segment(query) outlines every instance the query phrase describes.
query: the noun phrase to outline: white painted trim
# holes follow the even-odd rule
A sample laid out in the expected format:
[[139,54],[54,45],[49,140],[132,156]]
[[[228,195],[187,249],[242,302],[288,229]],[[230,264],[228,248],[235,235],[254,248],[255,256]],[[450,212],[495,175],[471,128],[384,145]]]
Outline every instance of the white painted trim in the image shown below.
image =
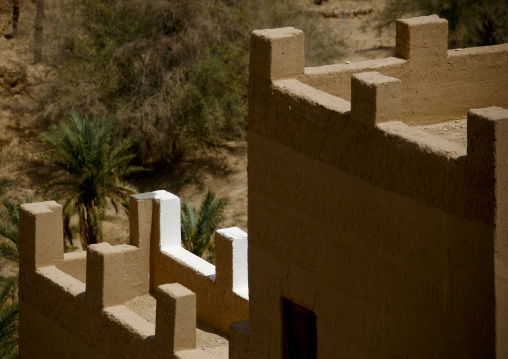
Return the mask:
[[249,300],[248,270],[248,234],[237,227],[230,227],[232,228],[219,229],[217,232],[224,237],[232,239],[232,260],[233,292],[245,299]]
[[173,259],[191,268],[198,273],[209,278],[214,281],[215,279],[216,269],[214,265],[208,262],[202,258],[188,251],[182,247],[170,247],[166,248],[162,248],[161,252],[169,256]]

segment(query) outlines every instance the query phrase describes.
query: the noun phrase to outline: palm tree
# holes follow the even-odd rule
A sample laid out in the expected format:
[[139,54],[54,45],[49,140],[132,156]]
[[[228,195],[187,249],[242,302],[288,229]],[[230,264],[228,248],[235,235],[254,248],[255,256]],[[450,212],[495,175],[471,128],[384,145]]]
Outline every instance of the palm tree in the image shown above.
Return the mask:
[[19,237],[19,209],[22,203],[32,203],[32,198],[27,195],[25,201],[15,203],[5,198],[2,202],[4,209],[0,214],[0,240],[0,255],[5,258],[15,262],[19,264],[19,255],[18,251]]
[[0,277],[0,358],[18,358],[18,305],[16,291],[17,293],[17,286],[18,276],[6,278]]
[[124,139],[118,144],[114,145],[114,139],[120,129],[110,120],[98,118],[94,119],[83,117],[74,112],[70,114],[68,121],[51,127],[49,131],[41,134],[41,139],[50,147],[50,152],[40,156],[56,168],[64,171],[64,175],[47,183],[40,189],[46,191],[57,186],[66,190],[63,202],[63,209],[64,217],[74,211],[78,213],[81,243],[84,249],[90,244],[102,242],[102,230],[101,224],[107,199],[109,199],[117,212],[120,205],[127,210],[128,203],[127,196],[137,192],[130,184],[121,181],[122,177],[144,169],[140,167],[128,164],[135,156],[131,151],[132,146],[141,139],[133,136]]
[[[18,247],[19,221],[19,208],[22,203],[15,203],[5,198],[2,203],[4,209],[0,212],[0,256],[18,263],[19,261]],[[9,180],[0,179],[0,195],[5,194],[10,188],[14,186],[14,182]],[[26,198],[26,202],[31,202],[31,198],[27,196]]]
[[[16,298],[18,276],[8,278],[0,277],[0,358],[18,358],[18,342],[17,338],[18,326],[18,304]],[[0,251],[1,255],[8,259],[19,262],[17,246],[17,226],[12,225],[9,215],[9,208],[15,208],[16,205],[9,207],[13,203],[6,199],[2,202],[8,211],[0,212],[0,238],[10,240],[12,244],[4,241],[0,242]],[[8,190],[14,186],[14,182],[10,180],[0,179],[0,196],[5,194]],[[11,240],[11,236],[15,240]]]
[[181,208],[181,222],[182,226],[181,235],[183,246],[188,250],[196,255],[202,257],[206,250],[208,253],[208,260],[213,263],[215,260],[215,244],[213,236],[220,223],[223,219],[224,210],[228,202],[227,197],[217,197],[212,191],[208,190],[207,194],[201,205],[197,216],[195,207],[186,199]]

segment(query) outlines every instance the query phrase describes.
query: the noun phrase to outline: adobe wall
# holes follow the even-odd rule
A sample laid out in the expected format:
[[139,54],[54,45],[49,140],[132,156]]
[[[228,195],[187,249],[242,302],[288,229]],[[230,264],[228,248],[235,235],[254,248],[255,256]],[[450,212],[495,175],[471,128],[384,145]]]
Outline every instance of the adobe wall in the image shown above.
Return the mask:
[[[231,321],[248,319],[247,254],[247,235],[237,228],[220,229],[217,234],[217,276],[214,266],[208,263],[206,269],[213,268],[214,278],[208,278],[203,274],[201,259],[184,250],[180,244],[180,199],[164,191],[131,196],[130,207],[131,244],[114,246],[104,243],[89,246],[86,252],[63,254],[62,207],[54,201],[21,205],[20,213],[20,241],[19,338],[20,358],[165,358],[208,358],[217,357],[196,348],[196,316],[215,328],[226,331]],[[126,302],[151,292],[157,300],[155,325],[126,307]],[[202,283],[204,278],[210,282],[207,286],[199,287],[193,292],[180,283]],[[222,317],[208,316],[213,307],[217,307]],[[202,300],[210,294],[215,303]],[[170,276],[161,272],[169,269],[175,271]]]
[[[249,295],[247,279],[247,234],[236,227],[218,230],[215,236],[216,246],[216,266],[215,266],[185,250],[181,247],[180,224],[180,199],[176,196],[160,194],[165,191],[157,191],[150,194],[135,195],[134,198],[143,201],[147,201],[152,208],[144,208],[142,223],[146,224],[152,222],[150,265],[150,287],[153,292],[160,284],[178,282],[197,294],[197,319],[226,334],[229,334],[229,325],[234,322],[248,319],[248,303]],[[161,229],[160,223],[167,223],[171,217],[171,230]],[[147,237],[150,230],[146,227]]]
[[[250,320],[231,326],[230,357],[235,358],[282,358],[282,331],[281,302],[283,297],[312,310],[317,316],[317,353],[319,358],[379,358],[396,357],[427,358],[506,357],[508,353],[508,218],[508,162],[508,111],[499,107],[508,107],[508,45],[451,52],[446,50],[447,22],[434,16],[397,22],[397,58],[304,69],[303,32],[292,28],[254,31],[252,35],[249,100],[249,273],[250,303]],[[498,107],[469,111],[467,148],[407,125],[435,123],[466,116],[468,109],[494,105]]]
[[351,100],[351,74],[367,71],[378,71],[387,76],[392,76],[401,80],[402,116],[400,120],[409,125],[429,124],[464,118],[474,102],[475,108],[495,106],[508,107],[508,74],[505,70],[508,59],[508,44],[485,47],[447,50],[448,38],[447,20],[436,17],[431,25],[428,21],[429,17],[423,17],[403,20],[397,23],[396,53],[398,57],[309,68],[305,68],[304,72],[296,77],[300,81],[313,87],[349,101]]
[[[241,295],[233,291],[231,286],[232,282],[226,282],[223,276],[213,274],[209,276],[196,273],[195,268],[163,252],[159,251],[154,257],[154,266],[156,269],[152,278],[153,287],[156,288],[159,284],[177,282],[182,284],[197,294],[197,319],[227,335],[229,332],[229,327],[231,323],[248,319],[249,315],[248,296]],[[216,246],[217,259],[225,257],[219,255],[220,251],[219,246]],[[218,239],[220,234],[215,236],[218,244]],[[246,259],[244,264],[247,265]]]
[[[154,341],[144,340],[152,333],[149,328],[131,329],[122,325],[123,317],[131,315],[120,304],[131,295],[131,289],[144,280],[141,275],[133,281],[133,286],[124,286],[124,279],[132,277],[133,269],[138,264],[135,259],[131,266],[124,262],[124,256],[140,254],[139,248],[119,246],[115,252],[112,247],[105,244],[91,246],[88,252],[86,269],[88,273],[87,284],[58,269],[55,264],[64,260],[61,208],[55,201],[23,205],[20,210],[20,235],[19,342],[20,358],[65,358],[72,354],[88,355],[92,358],[117,357],[135,357],[145,350],[150,351],[150,345]],[[119,309],[119,315],[115,316],[103,309],[107,307]],[[108,290],[104,284],[110,281],[116,284]],[[125,341],[133,341],[132,347],[125,345]],[[101,271],[103,275],[93,276]],[[121,354],[115,356],[115,350]]]

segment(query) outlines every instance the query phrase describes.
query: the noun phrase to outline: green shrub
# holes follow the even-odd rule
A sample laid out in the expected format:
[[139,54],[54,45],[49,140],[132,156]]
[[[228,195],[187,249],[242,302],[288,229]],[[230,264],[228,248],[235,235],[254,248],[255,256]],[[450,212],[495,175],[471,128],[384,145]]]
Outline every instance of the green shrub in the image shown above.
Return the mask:
[[212,145],[223,139],[242,138],[246,130],[248,60],[250,33],[252,29],[293,25],[306,31],[309,64],[315,64],[338,54],[340,44],[325,41],[327,35],[319,31],[309,20],[313,15],[306,12],[294,0],[192,0],[182,1],[160,0],[149,2],[138,0],[77,0],[75,21],[68,21],[81,31],[68,31],[69,35],[60,51],[58,66],[59,76],[43,90],[40,100],[39,119],[55,123],[74,110],[92,117],[113,117],[118,121],[126,123],[125,131],[129,133],[143,133],[145,140],[138,146],[143,161],[168,161],[197,146]]

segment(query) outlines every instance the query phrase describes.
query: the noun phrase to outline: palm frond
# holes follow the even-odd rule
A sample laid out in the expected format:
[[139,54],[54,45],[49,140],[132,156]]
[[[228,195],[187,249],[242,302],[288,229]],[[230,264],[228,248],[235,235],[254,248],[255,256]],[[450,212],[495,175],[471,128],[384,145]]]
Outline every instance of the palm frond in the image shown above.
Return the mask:
[[122,177],[136,172],[147,171],[147,169],[141,166],[125,166],[127,167],[122,167],[118,169],[117,175],[120,177]]
[[18,276],[12,276],[14,277],[10,277],[3,279],[3,280],[0,287],[0,307],[2,307],[6,304],[7,300],[13,296],[17,289]]
[[7,359],[15,359],[19,358],[18,341],[17,337],[13,335],[13,338],[5,341],[4,343],[0,343],[0,358]]
[[13,228],[18,233],[19,219],[19,209],[21,204],[26,203],[32,203],[34,199],[25,192],[25,200],[20,202],[16,203],[10,200],[6,199],[2,201],[2,204],[5,209],[4,211],[0,212],[0,219],[4,224],[0,223],[0,228],[5,226],[9,226]]
[[19,231],[18,227],[8,223],[4,222],[0,223],[0,238],[5,239],[11,242],[17,246],[19,242]]
[[114,195],[118,195],[122,197],[124,197],[127,195],[133,194],[137,193],[137,192],[136,188],[131,185],[124,182],[117,181],[108,185],[106,188],[106,190]]
[[6,193],[13,187],[14,187],[14,181],[8,179],[2,178],[0,178],[0,196],[4,195]]
[[1,305],[0,320],[0,357],[4,358],[9,357],[16,357],[18,343],[17,339],[18,325],[18,301],[13,300],[17,287],[18,276],[14,277],[10,277],[3,280],[0,287],[0,301]]
[[124,166],[128,164],[134,156],[134,155],[129,152],[129,149],[140,141],[143,138],[140,136],[132,136],[134,137],[129,137],[122,140],[109,154],[107,163],[110,165],[110,169],[121,166]]
[[21,204],[26,203],[30,203],[33,199],[27,194],[25,194],[25,200],[21,202],[17,203],[7,200],[1,201],[4,209],[0,214],[0,239],[3,239],[0,243],[0,255],[7,259],[17,262],[19,262],[18,243],[19,245],[19,209]]
[[130,202],[128,198],[124,198],[119,201],[122,207],[127,214],[130,212]]
[[76,184],[76,182],[74,179],[60,178],[56,178],[58,179],[51,180],[39,187],[38,192],[43,192],[47,191],[47,189],[58,186],[71,186]]
[[9,260],[19,263],[19,254],[17,246],[14,246],[8,243],[0,243],[0,256],[1,256]]
[[181,236],[183,245],[186,249],[199,256],[203,256],[204,252],[208,252],[208,259],[213,261],[215,256],[214,252],[215,248],[214,241],[214,232],[218,227],[223,218],[223,213],[229,199],[221,197],[217,198],[215,194],[209,190],[202,203],[197,216],[195,207],[186,199],[181,208]]
[[16,301],[12,303],[3,307],[0,316],[0,348],[11,341],[13,336],[17,335],[18,326],[17,322],[18,318],[18,304]]
[[93,204],[92,203],[92,207],[87,210],[87,215],[91,225],[93,227],[95,234],[97,234],[96,240],[97,242],[101,242],[101,231],[102,217],[101,209]]

